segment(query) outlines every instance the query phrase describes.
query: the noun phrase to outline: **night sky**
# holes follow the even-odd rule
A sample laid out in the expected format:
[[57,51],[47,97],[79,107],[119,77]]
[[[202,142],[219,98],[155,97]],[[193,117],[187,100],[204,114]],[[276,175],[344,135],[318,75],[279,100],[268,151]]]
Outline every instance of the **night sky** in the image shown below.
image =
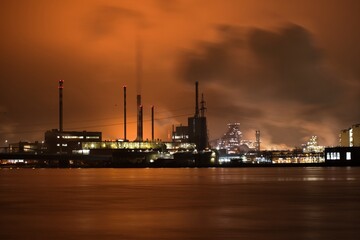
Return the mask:
[[[173,125],[187,124],[187,117],[194,114],[194,82],[198,81],[208,107],[207,113],[210,140],[219,138],[226,131],[228,122],[240,122],[245,139],[255,140],[255,129],[261,130],[263,147],[280,148],[299,146],[313,135],[318,135],[320,145],[337,145],[339,131],[360,122],[360,0],[132,0],[51,1],[47,0],[1,0],[0,5],[0,143],[43,140],[45,130],[58,128],[58,79],[64,79],[64,130],[102,131],[104,139],[123,138],[123,84],[128,88],[128,139],[133,140],[136,136],[136,93],[141,91],[144,109],[144,138],[151,138],[150,107],[155,105],[155,137],[167,141]],[[142,64],[141,85],[137,84],[136,69],[136,55],[137,45],[141,50]]]

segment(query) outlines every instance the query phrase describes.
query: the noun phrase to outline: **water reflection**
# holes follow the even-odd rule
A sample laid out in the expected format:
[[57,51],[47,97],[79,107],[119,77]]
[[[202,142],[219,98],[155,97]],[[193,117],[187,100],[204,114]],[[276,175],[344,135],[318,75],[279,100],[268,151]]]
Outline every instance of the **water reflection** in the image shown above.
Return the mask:
[[354,239],[360,232],[357,227],[360,222],[360,183],[359,178],[360,168],[249,168],[227,169],[197,169],[186,168],[180,169],[0,169],[0,204],[1,208],[0,227],[0,239],[266,239]]

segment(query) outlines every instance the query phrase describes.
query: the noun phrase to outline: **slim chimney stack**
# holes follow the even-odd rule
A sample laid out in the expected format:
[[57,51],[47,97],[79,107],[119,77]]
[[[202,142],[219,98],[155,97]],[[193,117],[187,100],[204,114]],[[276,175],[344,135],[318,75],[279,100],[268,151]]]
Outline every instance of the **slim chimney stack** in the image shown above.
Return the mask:
[[195,100],[195,117],[198,117],[199,115],[199,111],[198,96],[198,81],[196,81],[195,86],[196,93]]
[[141,104],[141,94],[137,95],[137,114],[137,136],[136,140],[139,141],[143,141],[143,116],[142,112],[143,108]]
[[59,90],[59,131],[62,132],[63,132],[63,86],[64,80],[59,80],[59,88],[58,86]]
[[127,113],[126,106],[126,85],[123,86],[124,100],[124,141],[126,141],[127,137],[126,130],[127,132],[126,119],[126,111]]
[[259,152],[260,152],[260,142],[261,144],[260,135],[260,130],[256,130],[256,146],[255,144],[256,148],[256,151]]
[[151,122],[152,136],[152,141],[154,141],[154,106],[152,106],[151,111]]
[[200,117],[205,117],[206,105],[205,107],[206,103],[204,100],[204,94],[202,94],[202,99],[200,103],[201,107],[200,108]]

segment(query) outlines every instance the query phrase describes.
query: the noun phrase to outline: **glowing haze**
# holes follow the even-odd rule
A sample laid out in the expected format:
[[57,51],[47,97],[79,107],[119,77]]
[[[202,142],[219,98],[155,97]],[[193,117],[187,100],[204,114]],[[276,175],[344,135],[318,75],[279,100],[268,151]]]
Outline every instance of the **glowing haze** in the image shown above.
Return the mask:
[[[358,0],[196,0],[172,0],[113,1],[109,0],[67,1],[55,1],[41,0],[17,1],[3,0],[0,4],[1,53],[0,58],[0,136],[1,146],[6,139],[10,142],[42,140],[44,131],[58,127],[58,79],[64,79],[64,130],[102,131],[104,139],[123,138],[122,86],[127,84],[128,108],[128,139],[136,138],[136,95],[137,91],[136,66],[136,49],[137,39],[141,40],[142,70],[141,92],[145,115],[144,120],[149,120],[151,105],[155,106],[156,127],[155,138],[168,139],[172,124],[187,124],[187,117],[194,113],[194,81],[200,81],[200,91],[204,93],[208,109],[207,113],[210,139],[220,138],[228,122],[240,122],[246,139],[255,139],[255,129],[261,130],[263,146],[270,148],[281,148],[298,146],[313,135],[317,135],[321,145],[336,145],[339,130],[360,122],[360,31],[360,5]],[[151,137],[150,121],[144,121],[144,139]]]

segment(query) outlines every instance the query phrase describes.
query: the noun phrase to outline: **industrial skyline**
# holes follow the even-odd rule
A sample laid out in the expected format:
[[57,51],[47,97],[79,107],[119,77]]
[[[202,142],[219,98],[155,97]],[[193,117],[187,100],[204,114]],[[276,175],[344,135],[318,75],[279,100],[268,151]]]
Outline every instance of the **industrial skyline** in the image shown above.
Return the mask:
[[239,166],[244,163],[257,164],[331,164],[332,161],[336,160],[335,164],[357,164],[352,160],[358,158],[360,141],[360,124],[356,124],[349,128],[341,131],[338,146],[327,148],[318,144],[316,136],[312,136],[307,143],[293,149],[261,149],[261,134],[259,129],[255,131],[255,141],[242,139],[243,134],[240,130],[240,123],[229,123],[227,132],[219,139],[210,144],[208,136],[207,119],[205,114],[206,104],[203,92],[199,106],[199,83],[195,81],[195,108],[194,115],[188,118],[188,126],[172,126],[171,141],[155,139],[154,116],[154,106],[151,107],[151,139],[143,140],[143,110],[140,91],[136,94],[137,127],[136,138],[132,141],[126,138],[127,128],[127,103],[126,86],[123,87],[123,96],[124,138],[113,140],[102,140],[102,132],[74,131],[65,131],[63,125],[63,98],[64,80],[58,80],[59,101],[58,128],[46,131],[44,141],[10,143],[8,146],[2,147],[1,156],[6,159],[0,164],[36,164],[32,166],[62,167],[87,166],[110,166],[114,167],[135,166],[147,167],[152,166],[204,166]]
[[[350,0],[288,1],[275,0],[267,1],[185,1],[133,1],[122,2],[89,0],[86,5],[81,1],[61,2],[23,1],[19,4],[12,1],[2,1],[0,11],[0,30],[2,34],[0,64],[0,87],[3,91],[0,97],[0,141],[18,142],[42,140],[44,131],[58,127],[57,80],[65,80],[64,99],[64,130],[77,130],[102,131],[104,139],[123,138],[125,117],[123,116],[122,87],[126,85],[128,96],[136,96],[140,91],[144,125],[143,139],[152,139],[151,110],[155,105],[155,138],[168,139],[173,125],[186,124],[187,118],[193,115],[193,83],[199,80],[207,102],[207,122],[210,140],[220,138],[227,123],[240,122],[250,135],[245,139],[252,139],[255,130],[261,130],[262,148],[278,148],[298,146],[312,136],[317,134],[319,143],[328,146],[337,145],[339,131],[360,121],[360,110],[358,105],[360,101],[359,44],[359,2]],[[128,129],[126,138],[132,140],[137,138],[137,97],[130,97],[127,104],[129,110],[126,118]],[[141,56],[141,65],[136,65]],[[137,85],[141,77],[141,86]]]

